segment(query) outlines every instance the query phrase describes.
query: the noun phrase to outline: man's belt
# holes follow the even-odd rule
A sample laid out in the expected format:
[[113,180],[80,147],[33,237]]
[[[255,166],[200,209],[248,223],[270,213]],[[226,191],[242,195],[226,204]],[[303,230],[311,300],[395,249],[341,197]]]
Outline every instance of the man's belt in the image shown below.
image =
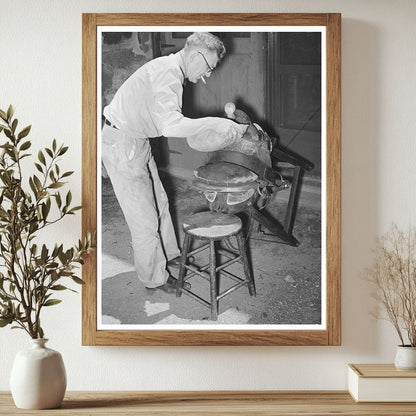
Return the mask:
[[104,122],[105,124],[115,129],[118,129],[118,127],[110,122],[109,120],[104,117],[103,116]]

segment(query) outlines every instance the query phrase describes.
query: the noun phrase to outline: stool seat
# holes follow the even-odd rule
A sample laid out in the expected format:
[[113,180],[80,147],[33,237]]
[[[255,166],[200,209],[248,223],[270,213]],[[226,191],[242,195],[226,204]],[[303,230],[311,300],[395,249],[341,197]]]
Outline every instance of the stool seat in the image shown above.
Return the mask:
[[222,213],[217,213],[209,211],[194,214],[185,219],[183,223],[183,226],[185,233],[198,237],[211,239],[210,238],[216,239],[234,235],[240,231],[242,227],[242,222],[240,218],[234,215],[230,215]]

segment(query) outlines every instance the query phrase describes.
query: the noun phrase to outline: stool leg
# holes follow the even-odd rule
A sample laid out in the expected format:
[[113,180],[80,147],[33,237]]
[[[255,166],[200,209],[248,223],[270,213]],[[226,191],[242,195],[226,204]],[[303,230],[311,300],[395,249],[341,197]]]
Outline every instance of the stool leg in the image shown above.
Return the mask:
[[210,289],[211,311],[211,320],[217,320],[218,314],[217,286],[216,260],[215,245],[215,241],[210,239],[210,248],[209,252],[210,260],[209,258],[210,264]]
[[176,293],[176,297],[180,297],[182,293],[182,291],[186,269],[185,267],[190,246],[191,241],[191,237],[187,234],[185,232],[185,236],[181,255],[179,270],[178,281]]
[[250,296],[256,296],[256,291],[255,287],[254,278],[249,264],[247,256],[245,240],[241,230],[236,236],[237,241],[239,250],[239,253],[241,257],[242,262],[247,283]]

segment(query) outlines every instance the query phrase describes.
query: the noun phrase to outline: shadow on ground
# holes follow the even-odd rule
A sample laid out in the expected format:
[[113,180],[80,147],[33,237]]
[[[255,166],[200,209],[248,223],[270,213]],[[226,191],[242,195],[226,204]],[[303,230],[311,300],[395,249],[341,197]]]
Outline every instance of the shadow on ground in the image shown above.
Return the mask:
[[[294,225],[293,234],[300,243],[297,248],[274,242],[249,239],[249,254],[253,267],[257,296],[250,298],[247,287],[242,287],[219,301],[219,319],[214,324],[284,324],[296,325],[319,324],[321,320],[321,227],[320,188],[316,186],[305,192],[301,190],[301,197]],[[212,324],[209,309],[188,296],[177,297],[173,294],[169,295],[159,291],[149,293],[139,281],[134,270],[130,234],[108,178],[103,180],[102,185],[102,296],[102,306],[103,324],[136,324],[140,325],[165,324]],[[190,185],[190,179],[165,175],[161,176],[171,203],[171,211],[179,240],[184,240],[181,226],[183,218],[195,212],[207,209],[203,196]],[[267,209],[271,215],[280,219],[284,219],[288,190],[277,193]],[[192,289],[200,292],[201,296],[208,299],[209,293],[208,282],[193,279],[191,279]],[[235,265],[234,273],[242,275],[241,266]],[[177,276],[177,271],[173,270],[172,274]],[[222,290],[226,283],[224,279]]]

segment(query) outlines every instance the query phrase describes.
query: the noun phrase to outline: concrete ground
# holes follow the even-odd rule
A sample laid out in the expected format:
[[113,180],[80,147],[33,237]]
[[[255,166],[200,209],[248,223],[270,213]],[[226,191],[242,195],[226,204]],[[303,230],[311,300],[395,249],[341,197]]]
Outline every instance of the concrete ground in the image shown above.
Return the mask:
[[[249,239],[249,255],[253,267],[257,296],[251,298],[246,287],[241,287],[219,301],[219,319],[211,322],[209,309],[188,296],[176,298],[175,294],[168,295],[159,290],[149,294],[138,279],[133,267],[133,256],[129,231],[108,178],[102,180],[102,324],[152,325],[157,324],[181,324],[185,325],[204,324],[210,325],[219,324],[304,325],[321,324],[321,200],[320,181],[307,177],[302,187],[292,235],[301,243],[298,247],[268,241]],[[183,218],[190,214],[207,208],[204,197],[191,186],[192,172],[179,170],[160,173],[170,200],[172,214],[181,246],[183,239],[181,227]],[[285,190],[275,194],[267,209],[271,216],[283,220],[289,191]],[[196,278],[191,278],[192,290],[198,291],[201,296],[209,299],[209,283]],[[237,264],[232,268],[235,274],[243,275],[241,266]],[[221,292],[226,286],[226,279],[221,279]],[[196,260],[206,264],[201,254]],[[177,270],[172,270],[172,275],[177,275]]]

